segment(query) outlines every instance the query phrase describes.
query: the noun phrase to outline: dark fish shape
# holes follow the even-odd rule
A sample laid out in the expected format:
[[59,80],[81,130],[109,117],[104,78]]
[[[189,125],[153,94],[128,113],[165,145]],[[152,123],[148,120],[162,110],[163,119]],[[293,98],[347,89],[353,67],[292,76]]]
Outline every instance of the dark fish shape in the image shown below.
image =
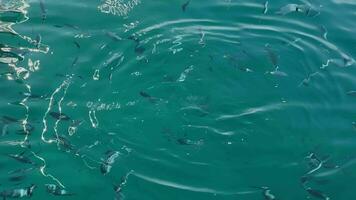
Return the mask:
[[138,44],[136,45],[134,50],[136,54],[143,54],[146,49],[141,45]]
[[47,16],[47,11],[45,7],[44,0],[40,0],[40,4],[41,14],[42,22],[44,22],[46,20]]
[[2,126],[1,129],[1,133],[0,131],[2,137],[3,136],[4,136],[8,134],[8,126],[10,125],[6,124]]
[[80,30],[80,28],[78,26],[66,23],[65,22],[64,26],[71,28],[75,30]]
[[35,169],[34,167],[29,167],[31,168],[27,168],[19,169],[8,172],[9,175],[22,174],[24,174],[29,172]]
[[28,157],[24,156],[25,152],[25,151],[19,154],[10,154],[8,155],[9,157],[14,159],[22,163],[29,164],[36,164]]
[[[76,65],[79,59],[79,58],[80,57],[76,56],[73,61],[72,63],[72,67]],[[80,47],[79,46],[79,48],[80,48]]]
[[21,135],[25,135],[29,134],[35,130],[35,127],[32,125],[28,123],[24,126],[26,126],[26,130],[21,129],[16,131],[16,133]]
[[313,177],[305,175],[301,177],[300,180],[301,184],[303,185],[313,179],[311,178]]
[[1,120],[3,122],[6,124],[15,123],[21,122],[21,120],[13,118],[14,117],[7,116],[3,116]]
[[316,198],[326,200],[330,200],[330,197],[329,197],[322,192],[323,191],[316,190],[309,188],[307,188],[306,191],[312,196]]
[[66,151],[70,151],[75,150],[75,148],[68,139],[63,136],[58,136],[57,141],[61,147],[63,147]]
[[71,196],[75,194],[73,193],[71,193],[67,191],[59,186],[54,184],[45,184],[47,192],[53,195],[58,196]]
[[280,10],[275,14],[284,15],[285,15],[296,12],[304,14],[309,17],[314,17],[320,14],[320,13],[309,6],[307,5],[289,4],[288,4],[280,8]]
[[113,32],[108,31],[106,32],[105,32],[108,37],[109,37],[114,41],[120,41],[123,39],[117,35],[117,34]]
[[13,101],[15,102],[10,102],[9,105],[20,106],[22,106],[22,102],[20,101]]
[[351,96],[355,96],[356,98],[356,91],[350,91],[346,93],[348,94],[347,95]]
[[137,43],[141,42],[140,41],[136,36],[132,35],[130,36],[126,39],[132,40]]
[[19,182],[25,179],[26,177],[26,175],[13,175],[15,176],[10,176],[9,179],[9,181],[15,182]]
[[82,48],[80,46],[80,45],[77,41],[73,41],[73,42],[78,49]]
[[54,118],[58,120],[66,120],[66,121],[70,120],[70,117],[63,113],[53,112],[48,113]]
[[178,144],[181,145],[193,145],[197,143],[189,139],[185,138],[178,138],[177,141]]
[[37,186],[33,184],[26,188],[20,188],[9,190],[5,190],[0,192],[0,197],[1,197],[5,200],[7,198],[16,198],[31,197],[33,194],[33,192],[36,187]]
[[42,38],[40,34],[37,34],[35,41],[36,48],[38,48],[39,50],[42,40]]
[[40,99],[44,98],[44,96],[30,93],[25,93],[21,92],[19,93],[25,97],[33,99]]
[[185,12],[187,8],[190,3],[190,0],[188,0],[188,1],[184,3],[181,7],[183,12]]
[[108,151],[105,153],[106,157],[107,158],[105,158],[100,166],[101,173],[105,175],[105,174],[109,173],[116,159],[119,155],[119,152],[117,151]]
[[269,45],[267,44],[265,47],[265,49],[268,55],[269,59],[275,68],[276,66],[277,68],[278,61],[278,57],[273,51]]
[[152,96],[145,92],[141,91],[140,92],[139,94],[143,97],[146,98],[154,98]]

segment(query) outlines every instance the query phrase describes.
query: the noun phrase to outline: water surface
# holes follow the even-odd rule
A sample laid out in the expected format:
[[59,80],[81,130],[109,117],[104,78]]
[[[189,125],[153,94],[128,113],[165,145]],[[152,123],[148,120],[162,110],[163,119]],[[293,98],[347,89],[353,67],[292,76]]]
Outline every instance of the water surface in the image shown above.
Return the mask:
[[[32,184],[37,185],[32,194],[32,199],[173,199],[227,199],[255,200],[272,199],[330,199],[334,200],[355,199],[356,169],[356,89],[355,36],[356,2],[349,0],[284,1],[242,0],[176,0],[164,1],[128,0],[61,0],[0,0],[0,197],[8,197],[6,192],[28,187]],[[57,191],[47,190],[48,184],[57,187]]]

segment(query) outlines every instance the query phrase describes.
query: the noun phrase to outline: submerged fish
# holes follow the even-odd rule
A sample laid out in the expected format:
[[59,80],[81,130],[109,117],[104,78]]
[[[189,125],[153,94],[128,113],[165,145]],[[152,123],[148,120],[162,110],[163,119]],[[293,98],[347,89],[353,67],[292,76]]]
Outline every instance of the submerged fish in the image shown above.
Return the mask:
[[16,175],[12,176],[9,177],[9,181],[16,182],[18,182],[24,180],[26,177],[26,175],[22,175],[24,174],[20,175]]
[[269,58],[270,62],[272,63],[274,67],[277,67],[278,65],[278,57],[274,52],[268,43],[267,45],[266,43],[265,48],[265,49]]
[[280,10],[276,12],[276,14],[285,15],[293,12],[297,12],[298,4],[288,4],[280,8]]
[[28,157],[24,156],[25,152],[25,151],[19,154],[10,154],[8,155],[9,157],[14,159],[22,163],[29,164],[36,164]]
[[19,174],[23,174],[31,171],[35,169],[34,167],[29,167],[31,168],[27,168],[19,169],[8,172],[9,175]]
[[73,41],[73,42],[78,49],[80,49],[80,45],[77,41]]
[[146,49],[141,45],[138,44],[136,45],[134,50],[136,54],[143,54]]
[[139,92],[140,96],[141,96],[145,98],[150,98],[148,99],[153,98],[151,95],[143,91],[141,91]]
[[116,34],[116,33],[109,31],[108,31],[104,33],[106,34],[106,35],[114,41],[120,41],[123,39]]
[[70,117],[65,114],[56,112],[50,112],[49,114],[54,118],[58,120],[66,120],[66,121],[70,120]]
[[25,97],[33,99],[40,99],[44,98],[44,96],[30,93],[23,92],[25,93],[21,92],[19,93]]
[[21,122],[21,120],[13,118],[14,117],[7,116],[3,116],[1,120],[3,123],[8,124]]
[[44,0],[40,0],[41,15],[42,21],[43,22],[46,20],[47,16],[47,11],[45,7]]
[[325,200],[331,200],[329,199],[331,198],[326,195],[321,191],[312,189],[309,187],[310,188],[306,188],[306,191],[312,196],[316,198],[322,199]]
[[58,144],[66,150],[64,151],[73,151],[75,148],[73,144],[72,146],[72,144],[66,137],[62,136],[58,136],[57,139]]
[[71,193],[67,191],[59,186],[54,184],[45,184],[47,192],[53,195],[58,196],[71,196],[75,194],[73,193]]
[[0,197],[3,197],[4,200],[7,198],[16,198],[31,197],[35,188],[36,188],[36,185],[33,184],[26,188],[21,188],[9,190],[5,190],[0,192]]
[[355,96],[356,98],[356,91],[350,91],[346,93],[348,94],[347,95],[351,96]]
[[275,13],[281,15],[286,15],[291,13],[296,12],[302,13],[309,17],[314,17],[318,15],[319,13],[319,12],[315,10],[311,7],[307,5],[289,4],[286,5],[280,8],[280,10]]
[[17,130],[16,133],[21,135],[25,135],[29,134],[35,130],[35,127],[32,125],[28,123],[25,125],[25,130],[23,129]]
[[190,0],[188,0],[188,1],[184,3],[181,7],[183,12],[185,12],[187,8],[190,3]]
[[106,157],[103,161],[101,165],[100,166],[101,173],[105,175],[106,174],[110,172],[113,164],[114,164],[114,163],[116,159],[117,157],[118,159],[119,153],[118,151],[112,151],[110,150],[105,153]]

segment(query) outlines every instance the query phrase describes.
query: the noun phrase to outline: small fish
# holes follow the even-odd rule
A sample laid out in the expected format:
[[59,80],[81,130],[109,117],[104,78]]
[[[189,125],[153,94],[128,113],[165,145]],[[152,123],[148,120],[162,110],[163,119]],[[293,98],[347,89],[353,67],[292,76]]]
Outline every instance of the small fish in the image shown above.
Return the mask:
[[72,63],[72,67],[76,65],[79,59],[79,58],[80,57],[76,56],[73,61]]
[[305,175],[301,177],[300,180],[301,184],[303,185],[308,182],[312,179],[311,176],[309,176]]
[[297,12],[298,8],[299,5],[295,4],[288,4],[280,8],[280,10],[275,13],[281,15],[286,15],[293,12]]
[[36,188],[36,185],[33,184],[26,188],[21,188],[9,190],[5,190],[0,192],[0,197],[3,197],[4,200],[7,198],[16,198],[31,197],[35,188]]
[[73,42],[78,49],[82,48],[80,46],[80,45],[77,41],[73,41]]
[[183,145],[192,145],[192,141],[186,138],[180,138],[178,139],[177,140],[178,144]]
[[355,96],[356,98],[356,91],[350,91],[346,93],[348,94],[347,95],[351,96]]
[[37,34],[35,41],[36,48],[39,49],[41,45],[42,39],[41,35],[39,34]]
[[316,198],[322,199],[325,200],[330,200],[330,197],[329,197],[322,192],[321,191],[312,189],[309,187],[310,188],[306,188],[306,191],[312,196]]
[[274,53],[269,44],[266,44],[265,47],[265,49],[268,55],[269,59],[275,68],[276,66],[277,68],[278,62],[278,56]]
[[67,151],[71,151],[75,150],[74,144],[73,146],[72,144],[66,137],[62,136],[58,136],[57,140],[58,144],[62,147]]
[[140,92],[139,94],[143,97],[146,98],[150,98],[148,99],[153,98],[152,96],[145,92],[141,91]]
[[29,167],[31,168],[27,168],[19,169],[8,172],[9,175],[19,174],[23,174],[31,171],[35,169],[34,167]]
[[45,7],[44,0],[40,0],[41,16],[42,14],[41,18],[42,16],[42,22],[44,22],[46,20],[47,16],[47,11]]
[[119,155],[119,152],[117,151],[112,151],[110,150],[105,153],[106,157],[105,159],[100,166],[101,173],[105,175],[109,173],[111,170],[112,166],[114,163],[116,159]]
[[288,74],[282,71],[276,70],[269,73],[272,75],[279,76],[285,77],[289,75]]
[[140,41],[136,36],[132,35],[128,37],[127,38],[127,39],[135,41],[137,43],[141,42]]
[[30,93],[25,92],[21,92],[19,93],[25,97],[33,99],[40,99],[44,98],[44,96]]
[[116,34],[116,33],[110,31],[106,31],[108,32],[105,32],[107,36],[111,38],[113,41],[120,41],[123,39]]
[[71,196],[75,194],[73,193],[71,193],[67,191],[59,186],[54,184],[45,184],[48,194],[49,193],[56,196]]
[[26,175],[17,175],[9,177],[9,181],[16,182],[18,182],[24,180],[26,177]]
[[25,130],[23,129],[17,130],[16,133],[21,135],[25,135],[29,134],[35,130],[35,127],[32,125],[28,123],[25,125]]
[[187,8],[190,3],[190,0],[188,0],[188,1],[184,3],[181,7],[183,12],[185,12]]
[[146,49],[142,46],[137,44],[138,45],[136,45],[134,50],[136,54],[143,54]]
[[13,118],[14,117],[7,116],[3,116],[1,120],[3,122],[6,124],[16,123],[21,122],[21,120]]
[[66,23],[65,22],[64,26],[71,28],[75,30],[80,30],[80,28],[78,26]]
[[264,4],[264,7],[263,14],[266,14],[268,11],[268,6],[269,2],[267,0]]
[[19,154],[10,154],[8,155],[9,157],[14,159],[22,163],[29,164],[35,164],[29,157],[25,157],[25,155],[24,157],[25,151]]
[[2,129],[1,132],[1,136],[4,136],[8,134],[8,124],[6,124],[0,129]]
[[48,113],[54,118],[58,120],[66,120],[66,121],[70,120],[70,117],[62,113],[54,112],[53,112]]
[[10,102],[9,105],[20,106],[22,106],[22,102],[20,101],[13,101],[15,102]]

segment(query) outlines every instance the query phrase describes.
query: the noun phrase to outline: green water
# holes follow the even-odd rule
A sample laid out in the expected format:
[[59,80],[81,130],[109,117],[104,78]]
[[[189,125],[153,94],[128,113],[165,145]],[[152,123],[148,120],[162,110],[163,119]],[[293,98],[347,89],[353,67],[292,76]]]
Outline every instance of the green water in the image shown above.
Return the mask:
[[[356,82],[356,40],[355,35],[356,3],[351,0],[282,1],[244,0],[172,0],[168,1],[126,0],[60,0],[0,0],[0,197],[10,198],[14,190],[36,185],[30,199],[75,199],[184,200],[189,199],[260,200],[267,199],[290,200],[313,199],[349,200],[356,199]],[[46,189],[46,184],[56,184],[58,193],[66,191],[69,195],[55,195]]]

